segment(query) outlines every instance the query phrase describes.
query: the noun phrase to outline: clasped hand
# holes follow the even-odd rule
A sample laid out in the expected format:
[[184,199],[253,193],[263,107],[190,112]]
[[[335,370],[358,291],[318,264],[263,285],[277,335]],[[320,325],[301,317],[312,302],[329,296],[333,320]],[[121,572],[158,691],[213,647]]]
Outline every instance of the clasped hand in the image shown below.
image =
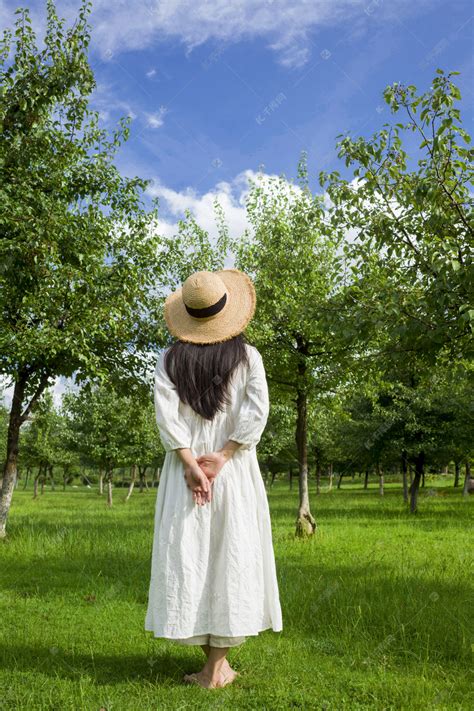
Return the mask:
[[211,501],[213,484],[216,477],[226,462],[228,460],[222,452],[218,451],[204,454],[196,458],[195,463],[185,467],[185,472],[184,476],[188,487],[192,490],[193,496],[193,500],[199,505],[203,505]]

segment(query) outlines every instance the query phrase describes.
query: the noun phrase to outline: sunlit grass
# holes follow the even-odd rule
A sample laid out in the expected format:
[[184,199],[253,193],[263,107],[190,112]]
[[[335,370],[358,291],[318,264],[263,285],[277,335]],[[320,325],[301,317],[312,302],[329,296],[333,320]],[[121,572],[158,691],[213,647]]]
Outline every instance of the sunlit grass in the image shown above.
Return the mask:
[[204,659],[202,651],[154,638],[143,627],[147,600],[156,490],[137,494],[125,505],[125,489],[114,490],[115,506],[110,510],[94,490],[46,491],[35,501],[30,490],[15,492],[6,541],[0,545],[0,589],[1,629],[0,709],[74,709],[95,710],[213,708],[262,709],[474,709],[472,658],[474,641],[472,528],[474,496],[466,500],[443,480],[429,480],[420,495],[418,515],[408,515],[398,484],[389,484],[382,499],[374,484],[364,492],[359,481],[316,497],[311,481],[311,505],[318,522],[317,534],[308,541],[293,539],[298,484],[290,493],[287,481],[277,482],[269,492],[284,628],[279,634],[268,630],[230,652],[229,660],[242,674],[238,682],[223,689],[207,691],[182,685],[182,673],[199,669]]

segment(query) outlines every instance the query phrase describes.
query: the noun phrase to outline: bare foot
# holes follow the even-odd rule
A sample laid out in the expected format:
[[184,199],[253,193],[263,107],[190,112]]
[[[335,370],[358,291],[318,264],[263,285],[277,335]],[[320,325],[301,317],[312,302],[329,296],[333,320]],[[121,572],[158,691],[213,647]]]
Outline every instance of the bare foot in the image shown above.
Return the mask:
[[222,665],[221,670],[224,672],[225,676],[230,675],[228,674],[237,675],[237,673],[231,666],[228,660],[226,659],[225,659]]
[[204,688],[219,688],[227,685],[233,682],[238,675],[239,674],[228,665],[223,664],[217,675],[210,677],[203,671],[184,675],[184,680],[185,682],[198,684]]

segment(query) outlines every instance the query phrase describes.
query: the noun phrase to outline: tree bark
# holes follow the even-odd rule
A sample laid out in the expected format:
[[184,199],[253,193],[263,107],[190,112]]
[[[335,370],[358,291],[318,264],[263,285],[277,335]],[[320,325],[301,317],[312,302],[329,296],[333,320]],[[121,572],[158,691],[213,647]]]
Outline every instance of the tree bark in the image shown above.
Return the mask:
[[136,471],[137,467],[134,463],[131,468],[131,480],[129,486],[127,495],[125,499],[125,502],[129,500],[132,494],[134,487],[136,479]]
[[113,503],[113,494],[112,479],[113,473],[112,469],[108,469],[106,476],[107,488],[107,505],[108,507],[112,507]]
[[42,470],[41,464],[36,475],[34,479],[34,483],[33,498],[36,499],[38,495],[38,485],[40,478]]
[[11,504],[17,472],[20,428],[22,423],[21,409],[27,382],[27,374],[21,374],[15,384],[11,407],[7,437],[7,443],[6,460],[4,464],[2,486],[0,496],[0,538],[6,537],[6,525],[9,511]]
[[380,466],[379,462],[377,462],[376,467],[377,472],[379,479],[379,495],[382,496],[384,495],[384,476],[383,471]]
[[455,471],[454,486],[455,488],[459,486],[460,474],[460,468],[461,470],[460,461],[458,460],[456,461],[455,462]]
[[140,467],[139,465],[138,469],[139,473],[140,487],[140,493],[144,493],[143,492],[145,489],[148,493],[148,484],[146,480],[146,472],[147,468],[146,466]]
[[333,487],[333,476],[334,478],[333,469],[333,463],[330,463],[328,469],[328,473],[329,481],[328,490],[331,491]]
[[46,371],[41,374],[37,387],[25,409],[21,412],[27,383],[33,373],[24,366],[19,372],[14,388],[8,428],[6,459],[3,471],[2,487],[0,493],[0,539],[6,537],[6,526],[17,475],[20,428],[26,419],[48,384],[49,375]]
[[[338,478],[337,489],[339,490],[341,488],[343,476],[344,474],[345,473],[341,472]],[[332,465],[331,466],[332,468]]]
[[[299,507],[296,522],[296,536],[301,537],[313,535],[316,528],[316,522],[310,511],[308,484],[308,457],[307,434],[307,396],[305,390],[298,388],[296,401],[297,409],[296,442],[298,455],[299,469]],[[299,367],[300,374],[304,375],[306,365],[300,362]]]
[[367,467],[365,471],[364,482],[364,487],[363,487],[366,491],[368,488],[369,469],[369,467],[368,469]]
[[403,488],[403,497],[405,502],[408,503],[408,479],[407,475],[408,471],[408,461],[407,454],[406,450],[403,450],[401,459],[402,461],[402,466]]
[[416,513],[417,509],[418,494],[420,482],[422,478],[424,469],[425,455],[422,449],[418,454],[415,459],[415,474],[412,483],[410,487],[410,513]]
[[99,469],[99,495],[103,495],[104,491],[104,486],[103,488],[104,480],[104,473],[102,469]]
[[471,484],[471,474],[470,463],[469,459],[466,459],[465,464],[465,477],[463,491],[463,496],[466,497],[469,495],[470,488]]

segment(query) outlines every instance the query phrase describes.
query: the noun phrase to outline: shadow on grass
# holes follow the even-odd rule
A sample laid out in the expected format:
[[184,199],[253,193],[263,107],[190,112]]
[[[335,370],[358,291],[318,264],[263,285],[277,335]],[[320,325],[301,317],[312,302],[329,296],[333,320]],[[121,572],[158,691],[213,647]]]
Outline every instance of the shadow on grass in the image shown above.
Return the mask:
[[[345,564],[338,560],[328,561],[327,550],[323,562],[307,562],[291,555],[277,563],[284,629],[282,637],[316,642],[331,636],[335,654],[346,654],[349,647],[371,649],[373,654],[388,647],[394,652],[403,666],[409,649],[411,654],[429,647],[439,663],[468,660],[470,650],[464,649],[463,640],[471,639],[467,611],[473,591],[467,582],[425,579],[415,571],[396,573],[390,560],[370,559],[370,554],[362,562]],[[72,606],[79,616],[81,607],[97,606],[98,614],[113,615],[108,604],[120,605],[126,600],[142,606],[144,617],[148,594],[149,560],[144,555],[132,569],[129,555],[115,553],[92,558],[45,560],[36,574],[30,565],[17,561],[3,574],[4,588],[19,598],[29,598],[40,606],[42,598],[57,597],[60,604]],[[145,662],[141,657],[99,658],[99,680],[110,682],[106,672],[115,676],[118,667],[121,675],[151,677],[151,670],[142,668]],[[55,673],[60,657],[45,648],[33,650],[27,646],[13,649],[13,657],[20,666],[32,663],[32,657],[39,657],[38,666],[43,670],[50,664]],[[71,666],[76,671],[90,671],[90,659],[86,656],[73,657],[66,654],[64,658],[65,671]],[[164,669],[165,661],[173,659],[173,654],[164,651],[158,658],[156,669]],[[380,548],[374,555],[384,555]]]
[[76,680],[81,677],[88,677],[95,683],[101,685],[122,684],[126,682],[147,680],[151,683],[160,683],[169,686],[183,686],[182,676],[186,672],[178,666],[176,654],[173,650],[154,651],[152,655],[141,654],[129,655],[120,653],[107,655],[93,653],[89,654],[75,653],[56,647],[23,644],[25,645],[7,645],[0,647],[0,663],[3,669],[14,671],[32,671],[55,679]]

